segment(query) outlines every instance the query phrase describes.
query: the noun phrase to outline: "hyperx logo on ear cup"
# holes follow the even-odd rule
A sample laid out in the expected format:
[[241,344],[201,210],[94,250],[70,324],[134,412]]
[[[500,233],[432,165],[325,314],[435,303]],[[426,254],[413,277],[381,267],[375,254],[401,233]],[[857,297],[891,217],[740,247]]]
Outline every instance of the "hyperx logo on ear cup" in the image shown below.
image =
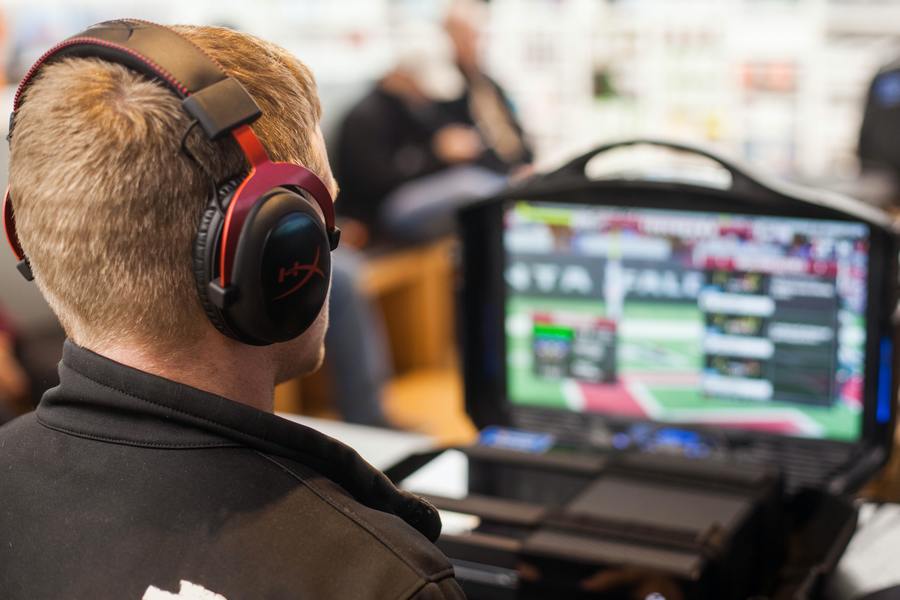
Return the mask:
[[315,255],[312,263],[302,265],[295,261],[290,268],[280,267],[278,273],[278,280],[279,284],[283,283],[286,279],[300,277],[302,274],[302,278],[288,290],[274,297],[273,300],[280,300],[289,296],[295,293],[308,283],[311,277],[317,275],[324,278],[324,274],[319,267],[319,263],[321,252],[319,248],[316,248]]
[[262,289],[269,314],[279,319],[288,319],[295,322],[304,321],[304,328],[316,318],[327,295],[330,258],[321,223],[316,214],[310,210],[289,213],[281,217],[267,239],[262,261]]

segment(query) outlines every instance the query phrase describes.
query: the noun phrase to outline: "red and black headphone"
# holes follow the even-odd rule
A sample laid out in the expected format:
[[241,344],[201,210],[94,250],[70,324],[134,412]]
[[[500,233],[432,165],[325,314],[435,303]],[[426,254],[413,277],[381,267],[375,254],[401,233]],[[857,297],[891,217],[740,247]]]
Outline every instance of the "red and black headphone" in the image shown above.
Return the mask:
[[[318,316],[327,298],[331,268],[330,252],[337,247],[341,232],[335,225],[333,201],[326,187],[316,175],[301,165],[271,161],[261,142],[249,125],[261,116],[261,110],[246,89],[198,46],[166,27],[139,20],[121,20],[99,23],[49,49],[28,71],[16,93],[10,121],[10,140],[13,133],[14,120],[25,90],[43,65],[65,57],[95,57],[125,66],[162,83],[182,100],[182,106],[212,141],[230,134],[240,147],[250,167],[248,172],[219,185],[203,216],[194,242],[193,267],[200,300],[210,320],[222,333],[247,344],[263,345],[290,340],[305,331]],[[18,270],[30,281],[34,277],[16,232],[12,200],[8,190],[3,203],[3,221],[7,238],[18,261]]]

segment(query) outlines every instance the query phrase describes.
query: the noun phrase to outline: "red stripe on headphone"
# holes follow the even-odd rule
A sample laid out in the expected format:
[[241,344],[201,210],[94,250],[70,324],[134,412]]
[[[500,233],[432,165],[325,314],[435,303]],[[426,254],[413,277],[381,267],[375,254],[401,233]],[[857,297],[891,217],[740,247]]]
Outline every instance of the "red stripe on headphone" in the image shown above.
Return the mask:
[[232,134],[235,139],[241,148],[251,167],[255,167],[270,160],[268,153],[262,143],[252,130],[249,125],[243,125],[233,130]]

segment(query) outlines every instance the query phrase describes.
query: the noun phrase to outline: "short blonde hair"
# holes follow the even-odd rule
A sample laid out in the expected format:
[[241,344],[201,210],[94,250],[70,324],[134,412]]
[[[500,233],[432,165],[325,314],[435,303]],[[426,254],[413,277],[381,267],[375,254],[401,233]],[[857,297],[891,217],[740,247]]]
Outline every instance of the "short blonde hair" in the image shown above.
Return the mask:
[[[195,126],[187,142],[199,165],[181,151],[181,141],[191,122],[177,97],[161,85],[120,65],[91,58],[66,59],[45,66],[28,90],[17,116],[10,154],[10,181],[18,233],[37,282],[71,338],[82,345],[106,345],[124,337],[171,347],[196,339],[205,325],[190,266],[193,239],[210,195],[212,180],[221,181],[245,169],[243,158],[232,139],[210,143]],[[175,30],[209,53],[254,96],[264,115],[252,126],[274,160],[300,162],[334,186],[326,159],[316,140],[320,109],[314,78],[308,68],[279,46],[225,28],[174,26]]]

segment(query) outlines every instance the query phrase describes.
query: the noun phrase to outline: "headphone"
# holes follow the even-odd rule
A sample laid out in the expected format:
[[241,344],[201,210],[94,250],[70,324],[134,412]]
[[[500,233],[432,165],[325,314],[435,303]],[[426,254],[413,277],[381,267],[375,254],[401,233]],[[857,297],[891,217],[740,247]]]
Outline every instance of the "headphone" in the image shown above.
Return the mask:
[[[162,83],[182,100],[182,106],[211,141],[230,134],[241,149],[250,171],[218,185],[203,215],[194,240],[193,269],[200,301],[210,321],[222,333],[246,344],[263,345],[295,339],[313,323],[327,300],[331,271],[331,253],[339,244],[340,230],[335,226],[334,203],[325,185],[313,172],[298,164],[271,161],[262,143],[249,125],[263,114],[253,98],[237,80],[227,75],[221,65],[192,42],[166,27],[137,19],[102,22],[53,46],[30,68],[16,91],[8,139],[12,136],[15,116],[23,101],[23,93],[44,64],[66,57],[94,57],[125,66]],[[3,203],[3,227],[22,274],[29,282],[34,277],[16,232],[12,200],[8,188]]]

